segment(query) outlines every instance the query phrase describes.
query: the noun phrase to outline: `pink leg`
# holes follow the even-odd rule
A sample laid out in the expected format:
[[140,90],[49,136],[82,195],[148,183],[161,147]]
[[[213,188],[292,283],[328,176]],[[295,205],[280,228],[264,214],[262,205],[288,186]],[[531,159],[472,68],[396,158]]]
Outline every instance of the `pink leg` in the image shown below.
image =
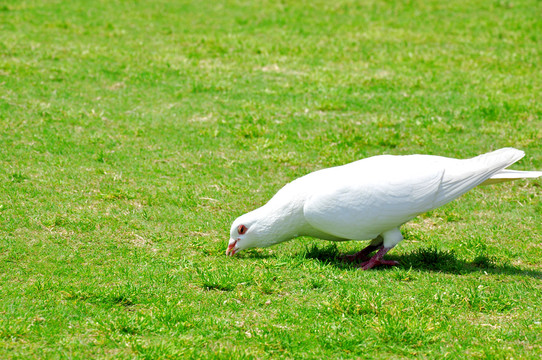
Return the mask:
[[360,251],[354,254],[348,255],[342,255],[341,258],[343,261],[347,261],[350,262],[367,260],[370,254],[381,246],[382,245],[373,245],[371,244],[366,247]]
[[382,259],[383,257],[391,248],[387,248],[383,246],[380,249],[369,261],[361,263],[360,266],[363,270],[367,270],[372,268],[378,265],[384,265],[395,266],[400,264],[397,261],[385,260]]

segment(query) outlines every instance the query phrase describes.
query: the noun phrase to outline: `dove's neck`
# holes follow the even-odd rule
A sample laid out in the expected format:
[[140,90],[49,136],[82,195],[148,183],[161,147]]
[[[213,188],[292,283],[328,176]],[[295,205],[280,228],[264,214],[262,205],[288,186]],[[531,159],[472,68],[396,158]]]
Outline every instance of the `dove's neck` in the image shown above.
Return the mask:
[[294,199],[287,201],[272,201],[278,199],[273,199],[263,206],[255,210],[254,215],[258,218],[257,223],[259,230],[259,246],[266,247],[289,240],[298,236],[305,234],[305,229],[308,225],[303,214],[303,199]]

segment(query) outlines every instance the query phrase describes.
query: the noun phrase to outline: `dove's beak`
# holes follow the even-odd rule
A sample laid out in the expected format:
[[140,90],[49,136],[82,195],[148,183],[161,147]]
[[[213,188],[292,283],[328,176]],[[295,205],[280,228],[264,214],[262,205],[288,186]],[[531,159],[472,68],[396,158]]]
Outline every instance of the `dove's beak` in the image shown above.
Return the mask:
[[236,240],[231,239],[229,243],[228,247],[226,251],[226,255],[228,256],[232,256],[238,251],[238,247],[237,249],[236,246],[238,239]]

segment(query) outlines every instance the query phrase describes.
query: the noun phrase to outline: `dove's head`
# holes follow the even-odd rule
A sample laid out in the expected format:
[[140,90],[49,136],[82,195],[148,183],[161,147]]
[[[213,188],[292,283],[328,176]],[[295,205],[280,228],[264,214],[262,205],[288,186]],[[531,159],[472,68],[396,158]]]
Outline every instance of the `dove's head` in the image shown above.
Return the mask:
[[261,207],[239,217],[233,222],[230,232],[230,238],[226,254],[231,256],[240,251],[245,249],[259,247],[268,247],[273,245],[290,239],[297,236],[298,232],[298,223],[300,222],[299,215],[295,215],[290,209],[277,206],[272,201]]
[[246,215],[242,216],[235,220],[231,227],[229,244],[225,254],[231,256],[240,251],[249,248],[258,247],[259,245],[257,240],[260,238],[260,233],[257,222],[249,220]]
[[267,247],[284,240],[280,230],[283,228],[281,218],[274,212],[265,207],[261,207],[237,218],[233,223],[230,230],[230,238],[226,254],[231,256],[240,251],[246,249],[258,247]]

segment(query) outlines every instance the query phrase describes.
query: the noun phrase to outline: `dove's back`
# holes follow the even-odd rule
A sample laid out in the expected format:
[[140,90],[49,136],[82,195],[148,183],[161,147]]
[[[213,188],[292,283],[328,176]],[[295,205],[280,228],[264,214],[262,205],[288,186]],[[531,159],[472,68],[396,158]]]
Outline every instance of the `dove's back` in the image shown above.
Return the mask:
[[[303,194],[304,201],[303,212],[306,221],[317,230],[342,239],[365,240],[374,238],[383,232],[398,227],[421,213],[437,208],[451,201],[477,186],[492,178],[497,182],[499,171],[506,175],[511,170],[502,170],[524,156],[522,151],[511,148],[505,148],[469,159],[455,159],[437,156],[425,155],[392,156],[386,155],[372,157],[341,166],[317,171],[296,180],[284,189],[289,192],[293,190]],[[541,172],[530,172],[530,177],[541,176]]]

